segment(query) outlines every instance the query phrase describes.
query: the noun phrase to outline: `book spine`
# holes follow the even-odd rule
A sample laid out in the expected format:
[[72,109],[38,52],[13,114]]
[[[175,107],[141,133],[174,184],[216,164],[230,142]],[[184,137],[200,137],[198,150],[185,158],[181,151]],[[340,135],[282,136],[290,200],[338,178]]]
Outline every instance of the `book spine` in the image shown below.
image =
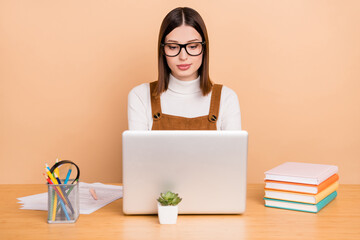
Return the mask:
[[315,213],[317,212],[304,210],[293,208],[278,207],[277,206],[265,205],[265,207],[268,207],[280,209],[290,210],[302,212]]
[[337,173],[338,171],[338,167],[336,166],[332,166],[324,172],[317,178],[318,183],[316,184],[318,185],[323,182],[331,176]]
[[332,201],[337,195],[337,191],[335,191],[329,195],[320,202],[317,205],[317,211],[319,211]]
[[339,180],[339,178],[338,174],[335,174],[333,175],[324,181],[319,185],[318,186],[318,192],[316,193],[319,193],[324,190],[328,187],[335,182]]
[[315,203],[318,203],[319,202],[325,198],[330,194],[335,191],[336,191],[339,185],[339,184],[340,183],[336,182],[334,183],[324,190],[316,195],[315,198]]
[[320,193],[324,190],[326,189],[334,183],[339,180],[339,178],[338,174],[334,174],[319,185],[315,185],[298,183],[287,182],[270,180],[265,180],[265,189],[272,190],[277,190],[295,192],[299,193],[316,194]]

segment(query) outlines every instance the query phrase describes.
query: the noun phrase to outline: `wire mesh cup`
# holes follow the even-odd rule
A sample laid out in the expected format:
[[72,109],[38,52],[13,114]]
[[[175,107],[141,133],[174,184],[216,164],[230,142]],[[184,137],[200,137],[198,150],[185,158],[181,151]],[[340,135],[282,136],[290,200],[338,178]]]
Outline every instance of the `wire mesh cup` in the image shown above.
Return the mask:
[[74,184],[48,184],[48,223],[75,223],[79,216],[79,185],[77,180]]

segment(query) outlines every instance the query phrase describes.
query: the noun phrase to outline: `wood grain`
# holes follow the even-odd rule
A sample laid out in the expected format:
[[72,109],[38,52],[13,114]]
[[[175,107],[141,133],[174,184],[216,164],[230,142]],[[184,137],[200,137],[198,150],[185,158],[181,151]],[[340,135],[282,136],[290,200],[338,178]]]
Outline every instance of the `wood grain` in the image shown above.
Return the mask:
[[264,192],[262,184],[248,184],[247,201],[247,208],[245,214],[241,215],[180,215],[176,225],[160,225],[156,216],[125,216],[122,212],[122,198],[89,215],[81,215],[75,224],[47,224],[47,211],[20,210],[16,198],[48,191],[46,185],[0,185],[1,196],[0,201],[0,239],[87,239],[208,239],[323,239],[360,239],[360,209],[358,204],[360,200],[360,185],[340,185],[337,198],[317,214],[270,208],[264,207],[263,196]]

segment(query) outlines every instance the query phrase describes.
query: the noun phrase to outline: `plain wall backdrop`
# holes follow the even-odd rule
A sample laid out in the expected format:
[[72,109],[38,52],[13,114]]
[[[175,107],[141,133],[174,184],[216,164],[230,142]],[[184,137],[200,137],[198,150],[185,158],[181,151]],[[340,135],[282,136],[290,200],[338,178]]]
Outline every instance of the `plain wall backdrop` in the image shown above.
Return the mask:
[[81,167],[81,181],[112,183],[122,181],[121,166],[121,134],[127,127],[127,95],[132,88],[142,83],[157,80],[157,38],[161,22],[167,13],[175,7],[186,6],[196,9],[202,16],[207,26],[210,40],[210,75],[213,81],[230,87],[238,94],[241,110],[243,129],[249,132],[248,183],[262,183],[265,171],[287,161],[333,164],[339,166],[340,183],[360,184],[360,1],[355,0],[335,1],[289,0],[263,1],[211,1],[207,0],[191,1],[148,1],[42,0],[22,1],[0,0],[0,183],[45,183],[42,174],[45,162],[52,165],[57,157],[74,161]]

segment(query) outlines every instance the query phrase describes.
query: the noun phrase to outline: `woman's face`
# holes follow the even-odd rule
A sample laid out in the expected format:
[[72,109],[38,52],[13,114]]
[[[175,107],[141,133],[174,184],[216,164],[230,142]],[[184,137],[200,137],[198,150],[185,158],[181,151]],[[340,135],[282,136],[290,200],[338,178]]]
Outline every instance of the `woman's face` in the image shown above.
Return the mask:
[[[176,78],[180,80],[187,81],[196,79],[198,76],[198,70],[201,66],[202,62],[203,53],[197,56],[193,56],[189,55],[183,47],[180,53],[174,57],[170,57],[166,56],[166,60],[168,65],[171,70],[172,75]],[[169,33],[165,38],[165,43],[170,43],[185,44],[193,42],[201,42],[203,41],[200,34],[191,26],[182,25],[176,28]]]

